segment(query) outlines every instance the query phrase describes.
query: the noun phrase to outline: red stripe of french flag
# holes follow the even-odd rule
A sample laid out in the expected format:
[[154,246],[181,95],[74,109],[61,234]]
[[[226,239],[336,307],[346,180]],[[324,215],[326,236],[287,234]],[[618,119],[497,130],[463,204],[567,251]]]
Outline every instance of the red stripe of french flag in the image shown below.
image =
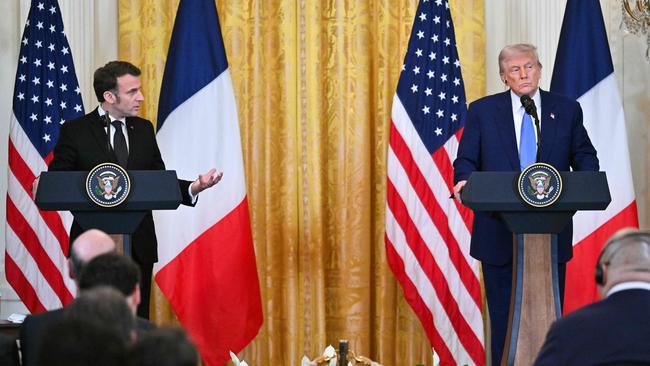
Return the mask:
[[257,304],[261,303],[259,287],[251,286],[245,289],[245,296],[241,296],[244,285],[258,282],[256,266],[250,264],[250,259],[255,257],[249,221],[248,201],[244,199],[236,208],[189,244],[177,257],[157,273],[156,280],[162,286],[174,309],[179,320],[190,333],[194,341],[201,350],[212,350],[201,354],[208,364],[223,364],[223,355],[228,355],[230,350],[241,350],[254,338],[263,321],[262,312],[258,311]]

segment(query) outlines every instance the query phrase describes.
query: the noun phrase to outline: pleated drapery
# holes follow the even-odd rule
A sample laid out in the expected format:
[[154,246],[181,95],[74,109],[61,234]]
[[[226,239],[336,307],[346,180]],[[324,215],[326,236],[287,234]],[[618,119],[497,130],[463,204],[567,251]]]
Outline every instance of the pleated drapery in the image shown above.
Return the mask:
[[[253,231],[265,320],[259,336],[239,355],[251,365],[298,365],[303,355],[314,358],[329,344],[336,345],[340,339],[350,340],[350,349],[386,365],[431,364],[431,348],[419,322],[403,298],[403,294],[386,263],[384,245],[385,167],[391,107],[418,1],[393,0],[323,1],[291,0],[228,1],[216,1],[237,100]],[[155,121],[159,91],[178,0],[119,0],[119,57],[141,67],[144,97],[143,117]],[[485,93],[485,63],[484,12],[482,0],[456,0],[451,3],[468,100],[474,100]],[[175,323],[173,311],[155,288],[152,316],[157,323]]]

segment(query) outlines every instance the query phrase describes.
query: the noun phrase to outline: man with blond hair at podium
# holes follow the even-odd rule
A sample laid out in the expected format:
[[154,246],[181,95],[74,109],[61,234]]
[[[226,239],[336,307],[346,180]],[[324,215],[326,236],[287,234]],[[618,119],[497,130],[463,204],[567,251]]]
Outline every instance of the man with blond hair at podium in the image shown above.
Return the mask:
[[[560,171],[599,171],[599,163],[596,151],[583,124],[582,110],[578,102],[563,96],[542,90],[539,86],[542,70],[536,47],[530,44],[506,45],[499,54],[499,75],[508,91],[484,97],[470,104],[462,137],[459,143],[457,157],[454,163],[454,196],[460,200],[460,194],[471,174],[476,171],[522,171],[534,162],[548,163]],[[485,212],[474,212],[470,250],[470,255],[480,261],[490,321],[490,338],[492,365],[500,365],[506,337],[512,287],[513,265],[513,234],[501,218]],[[572,225],[570,224],[557,236],[558,282],[560,299],[563,299],[566,263],[572,258]]]

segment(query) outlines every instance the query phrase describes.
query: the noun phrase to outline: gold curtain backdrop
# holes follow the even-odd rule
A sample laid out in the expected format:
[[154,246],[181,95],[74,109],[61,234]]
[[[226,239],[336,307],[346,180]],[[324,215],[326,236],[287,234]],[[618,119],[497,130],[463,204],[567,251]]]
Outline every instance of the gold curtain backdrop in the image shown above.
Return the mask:
[[[303,0],[216,1],[238,107],[249,202],[265,321],[256,339],[239,355],[251,365],[298,365],[303,355],[314,358],[329,344],[337,345],[340,338],[350,340],[350,349],[386,365],[432,364],[432,352],[422,327],[407,303],[386,262],[384,246],[384,219],[387,145],[392,102],[417,6],[416,0],[307,1]],[[141,66],[145,98],[144,117],[155,121],[160,87],[178,0],[119,0],[119,57]],[[468,100],[475,99],[485,93],[485,68],[482,0],[458,0],[451,3]],[[158,290],[152,305],[152,318],[158,323],[174,323],[174,314]]]

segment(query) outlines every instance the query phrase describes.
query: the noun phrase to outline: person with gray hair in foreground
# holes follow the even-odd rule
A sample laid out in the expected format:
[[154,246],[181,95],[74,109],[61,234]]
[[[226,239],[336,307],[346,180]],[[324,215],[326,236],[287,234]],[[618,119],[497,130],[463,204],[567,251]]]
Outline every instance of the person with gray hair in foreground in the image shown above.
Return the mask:
[[650,232],[631,229],[623,229],[610,238],[603,248],[596,264],[595,279],[603,300],[584,307],[553,323],[547,334],[546,340],[539,353],[534,365],[538,366],[551,365],[555,366],[568,365],[650,365]]
[[70,250],[70,254],[68,259],[69,275],[78,285],[78,276],[81,272],[84,266],[94,258],[105,253],[112,253],[116,252],[116,244],[110,236],[104,232],[97,229],[91,229],[86,231],[77,238]]

